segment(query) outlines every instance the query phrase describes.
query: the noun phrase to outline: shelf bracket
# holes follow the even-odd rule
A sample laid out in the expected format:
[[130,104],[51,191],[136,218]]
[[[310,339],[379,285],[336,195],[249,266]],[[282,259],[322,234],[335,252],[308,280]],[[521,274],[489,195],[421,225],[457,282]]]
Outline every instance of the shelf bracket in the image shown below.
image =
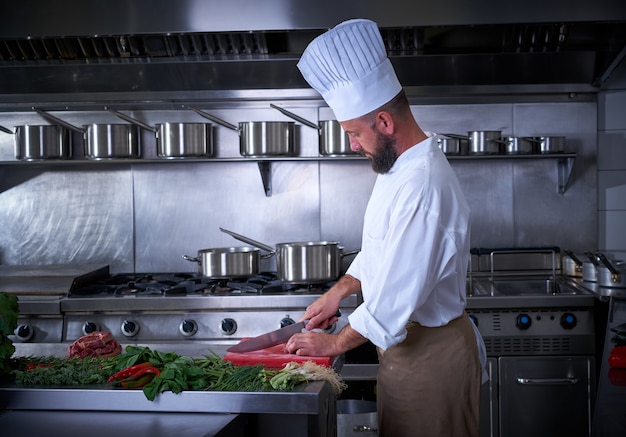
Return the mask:
[[558,173],[558,194],[562,195],[566,192],[570,185],[572,177],[575,160],[575,156],[569,156],[557,159]]
[[264,189],[266,197],[272,197],[271,165],[271,161],[259,161],[258,164],[259,169]]

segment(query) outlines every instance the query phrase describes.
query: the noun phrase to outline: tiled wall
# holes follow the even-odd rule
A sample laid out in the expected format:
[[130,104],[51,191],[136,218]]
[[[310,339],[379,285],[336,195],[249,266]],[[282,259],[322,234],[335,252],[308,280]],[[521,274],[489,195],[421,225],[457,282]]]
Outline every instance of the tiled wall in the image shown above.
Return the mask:
[[623,61],[607,82],[605,89],[600,93],[598,101],[598,234],[599,249],[613,255],[618,259],[626,259],[626,61]]

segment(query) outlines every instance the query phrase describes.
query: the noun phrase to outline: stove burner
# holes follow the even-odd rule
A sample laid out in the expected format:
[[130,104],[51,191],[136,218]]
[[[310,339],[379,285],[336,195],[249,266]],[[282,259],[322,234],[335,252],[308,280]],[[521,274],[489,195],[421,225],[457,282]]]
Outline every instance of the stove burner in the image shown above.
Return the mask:
[[69,296],[82,298],[107,296],[122,297],[201,295],[218,295],[223,296],[236,295],[309,294],[323,294],[333,283],[319,284],[283,284],[274,273],[264,272],[250,277],[218,279],[187,273],[161,273],[117,274],[70,290]]

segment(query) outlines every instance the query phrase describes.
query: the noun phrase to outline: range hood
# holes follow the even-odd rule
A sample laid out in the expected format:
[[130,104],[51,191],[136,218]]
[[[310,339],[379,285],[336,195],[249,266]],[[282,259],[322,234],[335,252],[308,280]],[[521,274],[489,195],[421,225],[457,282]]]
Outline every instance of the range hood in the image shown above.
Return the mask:
[[371,18],[379,24],[391,59],[405,88],[422,95],[466,94],[476,92],[596,92],[626,55],[626,7],[623,0],[589,2],[585,0],[504,2],[493,0],[474,2],[459,0],[388,0],[381,2],[363,0],[302,2],[297,0],[231,0],[227,2],[195,0],[110,0],[106,2],[83,0],[65,1],[62,10],[56,3],[42,0],[23,0],[4,7],[4,23],[0,31],[0,102],[65,101],[142,98],[188,99],[273,91],[301,97],[316,96],[300,75],[295,65],[309,41],[337,23],[353,17]]

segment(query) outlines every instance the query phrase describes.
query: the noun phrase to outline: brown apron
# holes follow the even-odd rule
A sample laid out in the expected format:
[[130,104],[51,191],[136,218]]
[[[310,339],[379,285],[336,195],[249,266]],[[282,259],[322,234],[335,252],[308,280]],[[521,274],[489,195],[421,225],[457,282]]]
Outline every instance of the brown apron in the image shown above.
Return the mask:
[[464,314],[443,327],[429,328],[412,322],[407,325],[407,337],[403,342],[384,351],[378,349],[379,362],[377,394],[379,433],[381,437],[394,437],[409,436],[429,437],[440,436],[451,437],[455,436],[472,437],[479,435],[479,410],[481,371],[475,335],[469,317]]

